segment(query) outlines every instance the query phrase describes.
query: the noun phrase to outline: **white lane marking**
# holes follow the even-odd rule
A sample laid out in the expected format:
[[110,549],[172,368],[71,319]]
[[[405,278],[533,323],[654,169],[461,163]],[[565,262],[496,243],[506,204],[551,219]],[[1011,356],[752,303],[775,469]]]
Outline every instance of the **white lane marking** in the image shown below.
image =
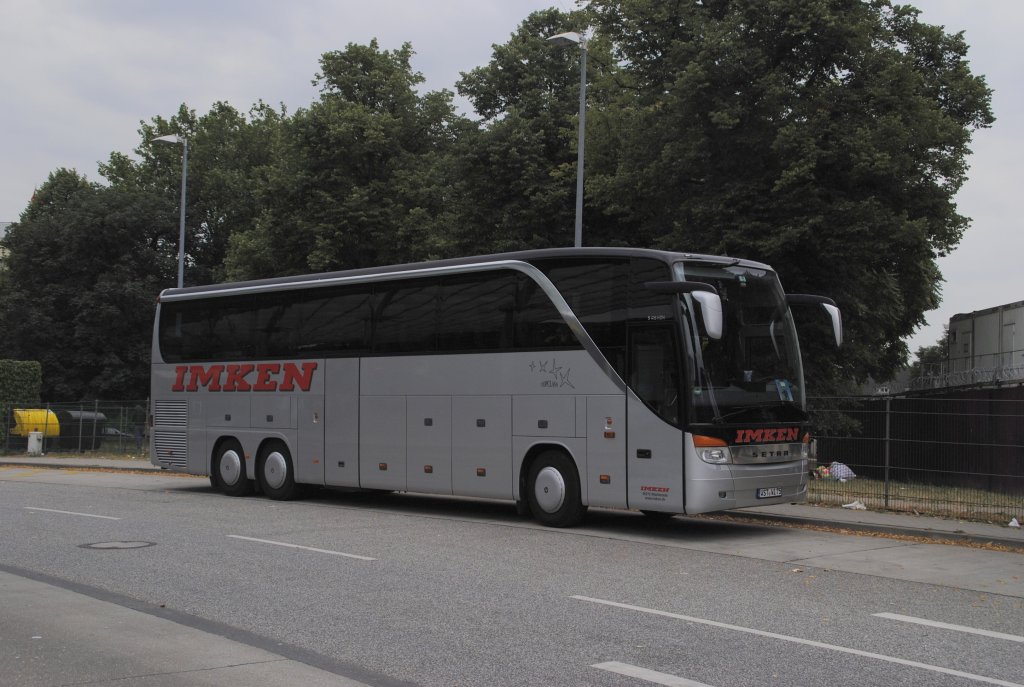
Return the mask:
[[888,619],[923,625],[933,627],[980,635],[988,637],[1023,643],[1024,643],[1024,636],[1015,635],[964,626],[891,613],[877,613],[872,616]]
[[933,665],[816,641],[689,616],[653,609],[583,596],[575,595],[570,598],[583,601],[661,616],[698,624],[736,631],[763,637],[781,640],[828,650],[874,659],[948,675],[960,677],[979,682],[1007,687],[1024,687],[1020,684]]
[[48,512],[71,515],[112,520],[119,520],[122,518],[116,517],[99,515],[84,513],[74,512],[44,508],[30,507],[24,507],[28,510]]
[[377,559],[369,557],[353,554],[322,549],[304,546],[288,543],[236,535],[227,535],[228,537],[243,540],[268,544],[320,553],[345,557],[368,561],[373,561]]
[[667,687],[712,687],[706,684],[675,676],[619,662],[607,662],[593,665],[591,667],[642,680]]

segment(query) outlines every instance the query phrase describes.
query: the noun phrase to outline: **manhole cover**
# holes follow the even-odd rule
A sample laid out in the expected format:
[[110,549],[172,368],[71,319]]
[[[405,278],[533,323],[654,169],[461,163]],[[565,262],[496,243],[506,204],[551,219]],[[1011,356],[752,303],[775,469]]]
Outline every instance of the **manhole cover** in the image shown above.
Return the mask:
[[112,542],[103,542],[86,544],[80,545],[80,548],[101,549],[135,549],[148,547],[156,545],[152,542],[138,541],[114,541]]

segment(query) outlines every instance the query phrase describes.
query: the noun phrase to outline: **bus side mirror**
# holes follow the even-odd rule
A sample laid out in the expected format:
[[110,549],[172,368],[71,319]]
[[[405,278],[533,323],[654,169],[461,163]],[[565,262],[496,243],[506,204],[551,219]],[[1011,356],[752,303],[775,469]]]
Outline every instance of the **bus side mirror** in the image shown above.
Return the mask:
[[843,340],[841,312],[834,301],[828,297],[806,294],[787,294],[786,298],[788,304],[792,305],[797,304],[820,304],[824,309],[831,319],[836,347],[841,347]]
[[722,338],[723,332],[723,313],[721,299],[716,290],[712,285],[700,282],[673,282],[647,282],[643,285],[648,289],[659,293],[674,294],[678,295],[689,294],[701,305],[701,312],[705,331],[711,339],[718,340]]

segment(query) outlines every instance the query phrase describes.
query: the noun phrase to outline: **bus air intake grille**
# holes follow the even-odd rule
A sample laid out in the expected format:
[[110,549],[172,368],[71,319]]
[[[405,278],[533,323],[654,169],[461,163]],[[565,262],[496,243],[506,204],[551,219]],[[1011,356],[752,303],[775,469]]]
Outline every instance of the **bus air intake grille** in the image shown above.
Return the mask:
[[155,401],[154,418],[154,424],[158,426],[177,427],[186,428],[188,423],[188,401]]
[[154,436],[154,442],[157,459],[160,465],[170,468],[179,468],[183,469],[187,467],[187,432],[155,431]]

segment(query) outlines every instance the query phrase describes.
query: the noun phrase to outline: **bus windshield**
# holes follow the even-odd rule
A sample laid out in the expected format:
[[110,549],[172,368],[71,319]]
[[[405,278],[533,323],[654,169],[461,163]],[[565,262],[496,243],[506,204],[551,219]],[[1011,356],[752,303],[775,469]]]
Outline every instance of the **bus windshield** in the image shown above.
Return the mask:
[[737,265],[677,262],[673,268],[677,280],[707,283],[715,287],[721,297],[724,327],[722,339],[714,340],[707,336],[699,317],[692,310],[688,318],[688,328],[694,353],[691,361],[690,398],[696,423],[758,423],[806,421],[803,377],[796,331],[782,288],[775,273],[769,270]]

